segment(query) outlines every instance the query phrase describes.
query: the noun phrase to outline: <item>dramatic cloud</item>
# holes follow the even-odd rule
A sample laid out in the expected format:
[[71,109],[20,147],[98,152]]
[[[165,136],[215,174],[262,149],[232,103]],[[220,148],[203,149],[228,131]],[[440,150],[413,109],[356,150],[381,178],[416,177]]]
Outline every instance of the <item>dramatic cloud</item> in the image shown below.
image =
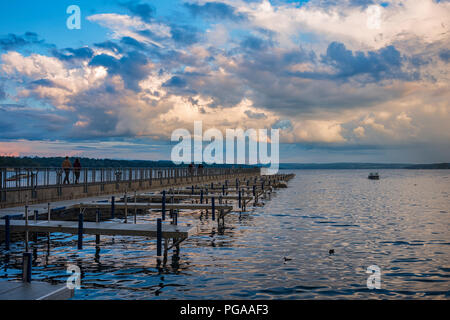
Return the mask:
[[445,128],[450,118],[450,72],[449,29],[450,3],[427,0],[381,1],[348,0],[344,1],[325,1],[313,0],[300,4],[282,2],[226,0],[220,2],[203,0],[183,3],[167,16],[155,15],[157,8],[140,1],[119,1],[120,13],[99,11],[85,19],[107,30],[107,36],[92,43],[58,46],[48,51],[26,52],[21,49],[43,42],[33,32],[20,36],[11,34],[0,38],[0,71],[1,129],[4,139],[19,140],[23,150],[29,150],[31,140],[96,142],[114,139],[130,143],[127,150],[144,150],[133,141],[140,139],[167,141],[174,129],[181,128],[192,129],[193,121],[202,119],[204,128],[280,128],[281,142],[326,150],[379,150],[385,148],[412,149],[434,151],[445,161],[450,155],[450,132]]

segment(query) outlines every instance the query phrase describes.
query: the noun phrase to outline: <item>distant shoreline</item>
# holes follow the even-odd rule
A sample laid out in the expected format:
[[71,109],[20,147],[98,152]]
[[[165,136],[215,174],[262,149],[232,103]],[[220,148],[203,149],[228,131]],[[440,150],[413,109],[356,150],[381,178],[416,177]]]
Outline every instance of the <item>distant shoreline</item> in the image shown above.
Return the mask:
[[[390,169],[450,169],[450,163],[413,164],[403,163],[361,163],[344,162],[340,163],[280,163],[279,170],[291,170],[335,169],[363,169],[367,170]],[[177,166],[169,160],[131,160],[101,159],[87,158],[79,157],[83,167],[172,167]],[[12,157],[0,156],[0,167],[60,167],[64,157]],[[213,167],[231,167],[230,163],[223,165],[209,165]],[[237,164],[233,166],[251,167],[253,165],[245,165]],[[69,157],[72,163],[76,157]]]

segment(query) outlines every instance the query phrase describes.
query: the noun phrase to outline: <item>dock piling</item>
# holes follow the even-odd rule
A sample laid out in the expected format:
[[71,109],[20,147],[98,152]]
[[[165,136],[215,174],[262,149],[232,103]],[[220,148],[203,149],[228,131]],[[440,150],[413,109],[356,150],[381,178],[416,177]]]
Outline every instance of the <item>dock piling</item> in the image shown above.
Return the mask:
[[166,192],[167,191],[163,190],[162,203],[162,219],[164,222],[165,218],[166,204]]
[[24,252],[23,255],[22,274],[22,281],[25,282],[29,283],[31,282],[32,264],[32,253],[28,252]]
[[162,222],[160,218],[158,218],[157,221],[157,256],[160,257],[161,255],[162,247]]
[[113,195],[111,198],[111,219],[114,219],[115,215],[115,198]]
[[80,210],[78,220],[78,249],[81,250],[83,249],[83,213],[81,207]]
[[7,215],[5,217],[5,250],[9,251],[10,249],[10,217],[11,216]]
[[[98,224],[101,220],[100,211],[98,208],[96,211],[96,221]],[[96,244],[98,245],[100,242],[100,235],[96,235]]]
[[215,218],[215,200],[214,195],[211,199],[211,203],[212,209],[211,207],[212,215],[212,219],[214,222]]

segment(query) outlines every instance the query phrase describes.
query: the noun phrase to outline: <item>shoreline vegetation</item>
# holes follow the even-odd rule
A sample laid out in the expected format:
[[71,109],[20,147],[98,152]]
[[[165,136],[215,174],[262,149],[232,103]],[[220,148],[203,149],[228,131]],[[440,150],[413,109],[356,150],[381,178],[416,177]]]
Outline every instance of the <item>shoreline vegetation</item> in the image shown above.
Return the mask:
[[[360,163],[345,162],[341,163],[280,163],[279,169],[301,169],[305,170],[310,169],[400,169],[450,169],[450,163],[413,164],[403,163]],[[79,157],[83,167],[90,167],[94,168],[107,167],[176,167],[181,165],[176,165],[169,160],[126,160],[104,159],[87,158]],[[64,157],[20,157],[0,156],[0,167],[60,167],[62,162],[64,161]],[[213,167],[232,167],[232,164],[216,165],[218,164],[206,165],[204,166]],[[255,166],[238,164],[234,167],[253,167]],[[77,157],[68,157],[72,164]]]

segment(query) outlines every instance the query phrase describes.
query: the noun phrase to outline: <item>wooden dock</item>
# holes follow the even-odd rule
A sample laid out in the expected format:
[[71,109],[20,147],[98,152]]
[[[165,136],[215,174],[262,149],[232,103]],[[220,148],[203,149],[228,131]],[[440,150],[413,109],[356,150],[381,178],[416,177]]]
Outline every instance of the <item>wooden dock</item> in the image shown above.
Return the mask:
[[74,294],[74,290],[69,288],[65,285],[53,285],[43,282],[29,282],[7,281],[0,281],[0,300],[64,300],[72,298]]
[[[83,234],[100,235],[105,235],[138,236],[156,238],[157,236],[157,226],[153,224],[112,223],[108,222],[83,222]],[[27,231],[32,232],[58,232],[72,234],[78,234],[79,230],[79,222],[71,221],[29,221],[27,226],[25,220],[11,220],[10,223],[11,230],[17,232],[23,232]],[[195,228],[174,225],[162,224],[162,238],[172,238],[183,239],[188,237],[194,233]],[[3,229],[5,225],[5,220],[0,220],[0,225]]]
[[[169,203],[165,202],[165,210],[177,209],[200,210],[212,210],[212,204],[210,203],[197,204],[187,203]],[[162,204],[158,203],[133,203],[115,202],[115,209],[145,209],[143,210],[151,209],[162,210]],[[112,204],[106,203],[82,203],[71,206],[71,208],[96,208],[100,209],[105,208],[110,208]],[[234,207],[231,205],[221,204],[215,203],[215,209],[218,210],[231,211]]]
[[[201,199],[201,195],[197,194],[183,194],[177,193],[175,194],[166,194],[166,202],[170,200],[173,196],[174,200],[190,200],[192,199],[197,200]],[[220,198],[223,200],[238,200],[240,196],[234,195],[222,195],[208,194],[204,194],[202,199],[210,199],[214,197],[216,201]],[[151,201],[153,199],[162,200],[163,196],[162,194],[141,194],[136,196],[138,201],[142,199]],[[241,200],[250,200],[254,197],[248,196],[241,196]],[[130,197],[129,196],[129,200],[134,201],[134,196]]]

